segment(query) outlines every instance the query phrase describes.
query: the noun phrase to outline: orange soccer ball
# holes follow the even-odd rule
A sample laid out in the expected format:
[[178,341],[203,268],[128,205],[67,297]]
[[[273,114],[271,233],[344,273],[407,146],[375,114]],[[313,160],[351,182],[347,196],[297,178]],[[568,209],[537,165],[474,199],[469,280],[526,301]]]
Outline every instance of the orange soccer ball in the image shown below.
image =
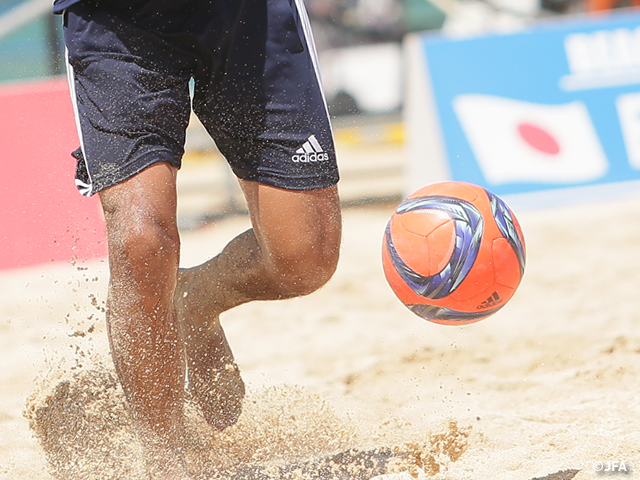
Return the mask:
[[393,213],[384,233],[382,253],[383,267],[387,281],[400,301],[419,317],[439,324],[458,325],[476,322],[496,313],[512,298],[524,274],[526,253],[523,233],[515,215],[502,199],[481,187],[464,182],[450,181],[426,186],[409,195]]

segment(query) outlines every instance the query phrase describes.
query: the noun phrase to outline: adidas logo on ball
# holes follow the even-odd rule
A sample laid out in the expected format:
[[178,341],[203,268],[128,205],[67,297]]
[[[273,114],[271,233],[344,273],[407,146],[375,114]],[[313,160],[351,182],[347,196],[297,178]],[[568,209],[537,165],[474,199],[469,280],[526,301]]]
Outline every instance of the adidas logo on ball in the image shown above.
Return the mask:
[[481,303],[481,304],[476,307],[478,310],[483,309],[494,307],[498,305],[503,301],[501,297],[499,295],[497,291],[496,291],[492,294],[493,295],[482,302]]
[[325,161],[329,159],[328,155],[322,148],[315,136],[316,135],[311,135],[305,143],[296,152],[292,157],[292,161],[296,163],[304,163],[321,161]]

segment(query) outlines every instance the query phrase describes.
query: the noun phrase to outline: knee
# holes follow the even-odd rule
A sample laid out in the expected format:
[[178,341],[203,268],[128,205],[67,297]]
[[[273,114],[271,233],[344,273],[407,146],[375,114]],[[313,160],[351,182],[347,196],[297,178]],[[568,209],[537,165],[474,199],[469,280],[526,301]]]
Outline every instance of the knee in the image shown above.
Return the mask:
[[128,212],[104,212],[107,219],[107,230],[110,266],[113,274],[120,273],[130,277],[134,277],[144,282],[153,281],[153,275],[159,275],[165,277],[178,269],[180,243],[177,228],[174,223],[165,221],[153,215]]
[[277,294],[282,297],[308,294],[323,286],[335,272],[339,255],[342,226],[338,193],[336,186],[312,190],[286,190],[254,182],[244,182],[242,184],[249,208],[260,255],[262,264],[266,269],[267,280],[270,285],[267,289],[272,293],[274,286]]
[[162,261],[176,259],[179,254],[179,240],[177,234],[156,223],[149,222],[145,222],[141,224],[127,225],[118,230],[114,236],[116,241],[110,244],[110,248],[113,247],[116,252],[131,262],[138,262],[151,263],[155,260]]
[[280,244],[278,248],[271,252],[270,258],[273,269],[278,279],[278,283],[285,296],[300,296],[310,294],[325,285],[335,273],[339,257],[340,241],[339,237],[330,239],[324,238],[315,238],[301,237],[294,240]]

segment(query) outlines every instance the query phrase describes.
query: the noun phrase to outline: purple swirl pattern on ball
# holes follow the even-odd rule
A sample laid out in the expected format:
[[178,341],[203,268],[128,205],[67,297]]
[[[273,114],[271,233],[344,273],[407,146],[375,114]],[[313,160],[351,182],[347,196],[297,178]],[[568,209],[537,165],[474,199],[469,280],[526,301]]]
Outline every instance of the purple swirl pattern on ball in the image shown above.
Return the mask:
[[491,206],[492,214],[499,229],[502,234],[507,240],[513,249],[517,257],[520,267],[520,276],[523,277],[525,266],[525,250],[522,241],[517,232],[515,225],[514,214],[502,199],[494,194],[485,190],[488,196]]
[[415,305],[407,305],[408,308],[415,314],[421,318],[429,320],[441,320],[467,322],[471,320],[475,320],[489,316],[495,313],[505,305],[501,305],[493,309],[480,311],[464,312],[451,309],[446,307],[424,304],[417,304]]
[[453,220],[455,228],[455,247],[450,259],[441,271],[433,275],[426,277],[412,270],[402,259],[395,248],[390,230],[390,221],[386,228],[385,235],[392,264],[405,283],[418,295],[430,299],[441,299],[451,294],[465,278],[476,259],[479,250],[484,228],[484,224],[482,216],[478,209],[470,203],[461,199],[443,196],[428,196],[406,199],[396,208],[396,214],[400,215],[409,212],[419,210],[434,210],[447,215]]

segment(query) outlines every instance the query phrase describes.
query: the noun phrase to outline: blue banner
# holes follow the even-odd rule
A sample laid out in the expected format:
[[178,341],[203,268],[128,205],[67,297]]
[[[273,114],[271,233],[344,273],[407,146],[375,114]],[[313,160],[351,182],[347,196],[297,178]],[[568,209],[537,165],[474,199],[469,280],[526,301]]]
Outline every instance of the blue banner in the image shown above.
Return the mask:
[[453,179],[479,184],[499,194],[511,194],[579,186],[585,186],[640,179],[640,11],[594,17],[569,18],[541,23],[519,33],[488,36],[457,40],[426,34],[421,37],[449,169]]

